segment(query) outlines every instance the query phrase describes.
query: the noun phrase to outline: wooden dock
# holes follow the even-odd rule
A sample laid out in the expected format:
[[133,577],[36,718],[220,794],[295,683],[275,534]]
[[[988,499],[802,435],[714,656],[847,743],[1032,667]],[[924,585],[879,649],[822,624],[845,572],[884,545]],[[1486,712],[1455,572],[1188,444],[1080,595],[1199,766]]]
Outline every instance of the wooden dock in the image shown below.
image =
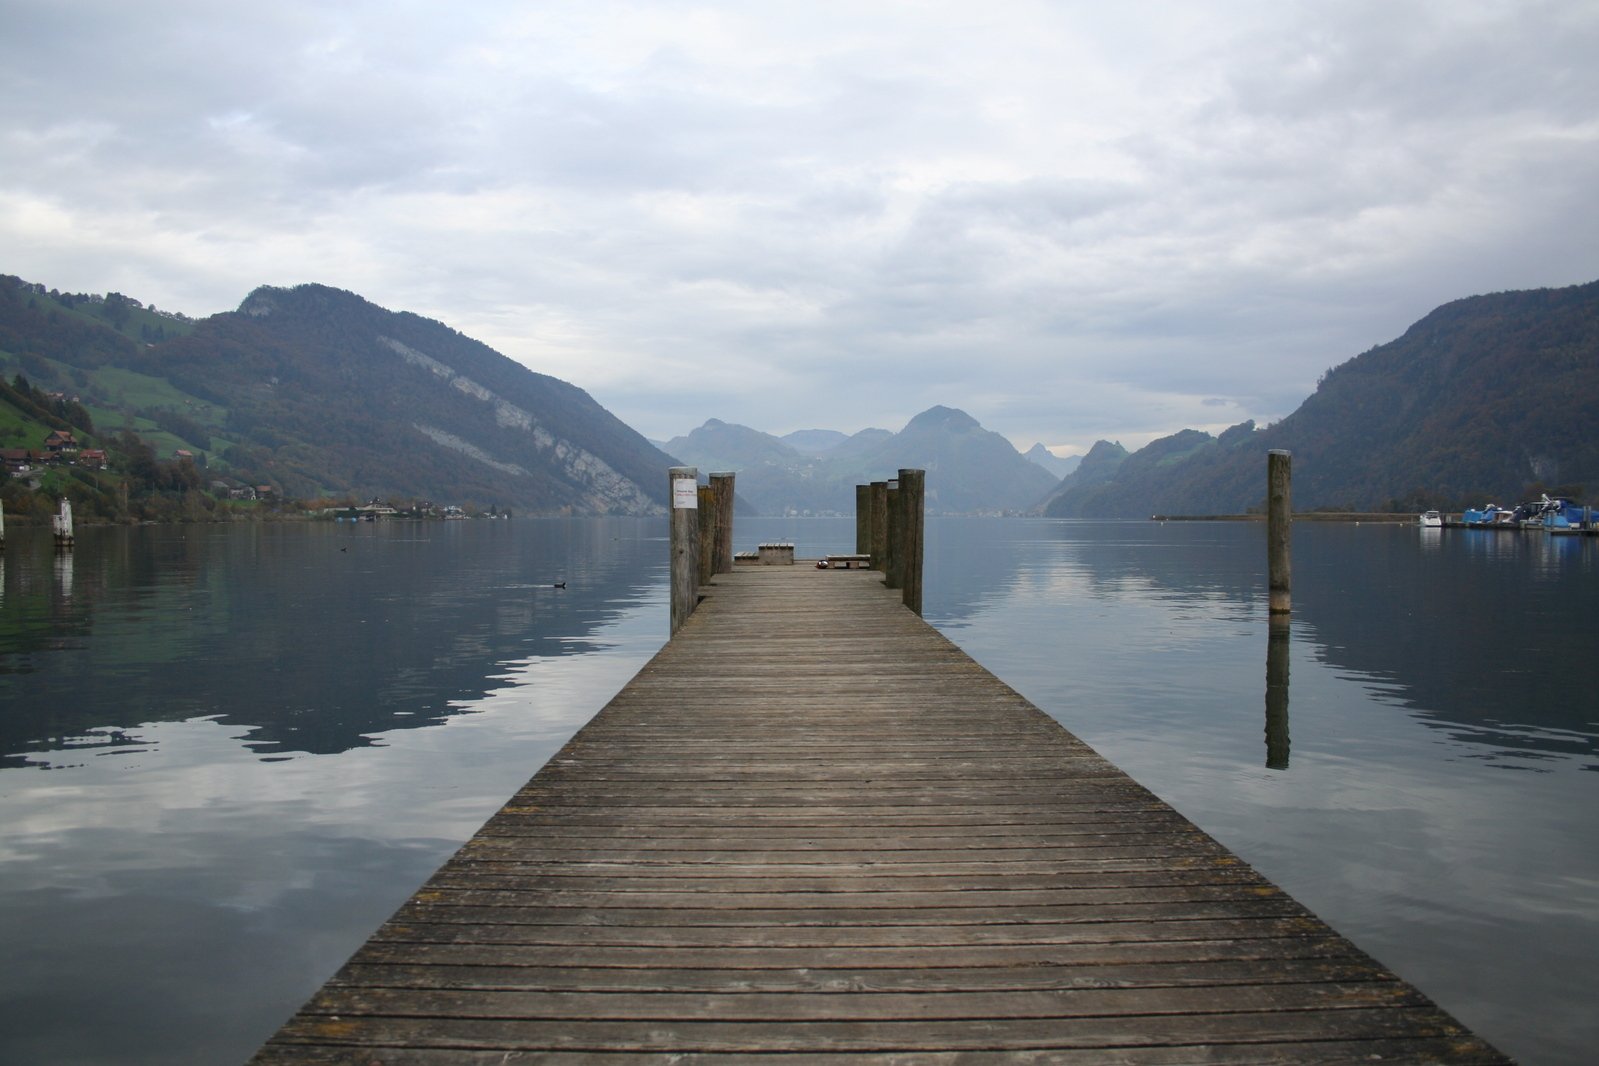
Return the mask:
[[1506,1062],[1502,1056],[986,671],[900,603],[875,571],[742,566],[718,577],[678,635],[263,1047],[255,1063],[732,1062],[779,1055],[787,1062],[972,1063]]

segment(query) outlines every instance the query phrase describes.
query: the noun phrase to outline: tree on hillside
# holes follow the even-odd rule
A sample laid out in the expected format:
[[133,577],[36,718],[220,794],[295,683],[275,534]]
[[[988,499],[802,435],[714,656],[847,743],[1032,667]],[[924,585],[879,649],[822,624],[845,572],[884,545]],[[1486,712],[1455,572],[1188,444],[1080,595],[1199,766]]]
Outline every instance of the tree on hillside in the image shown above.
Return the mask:
[[124,295],[116,292],[107,292],[103,306],[103,315],[116,329],[121,330],[128,322],[132,315],[133,305],[132,301]]

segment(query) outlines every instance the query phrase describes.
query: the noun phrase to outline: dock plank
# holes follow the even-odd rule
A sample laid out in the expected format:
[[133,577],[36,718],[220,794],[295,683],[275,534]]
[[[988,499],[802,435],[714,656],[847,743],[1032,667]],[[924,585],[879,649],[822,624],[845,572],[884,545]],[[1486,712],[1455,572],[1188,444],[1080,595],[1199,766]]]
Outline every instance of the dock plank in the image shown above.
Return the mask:
[[719,576],[676,637],[371,938],[255,1057],[260,1066],[336,1062],[485,1063],[524,1053],[552,1063],[730,1062],[764,1057],[856,1063],[1425,1061],[1488,1064],[1504,1057],[982,668],[901,604],[872,571],[753,566]]

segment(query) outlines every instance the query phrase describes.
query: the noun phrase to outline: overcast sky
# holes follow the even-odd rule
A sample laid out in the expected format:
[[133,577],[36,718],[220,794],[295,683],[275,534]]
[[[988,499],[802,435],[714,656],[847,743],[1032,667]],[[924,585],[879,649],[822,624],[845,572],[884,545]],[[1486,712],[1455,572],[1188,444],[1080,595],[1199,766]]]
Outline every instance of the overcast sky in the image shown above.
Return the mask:
[[1068,455],[1106,437],[1134,447],[1167,433],[1290,414],[1326,369],[1394,336],[1441,302],[1479,293],[1599,279],[1599,4],[1591,0],[1106,3],[992,1],[902,3],[306,2],[0,0],[0,270],[67,291],[115,292],[196,316],[234,308],[255,285],[321,282],[442,321],[532,367],[576,383],[645,435],[664,440],[714,417],[767,430],[893,428],[934,403],[959,407],[1024,448],[1039,440]]

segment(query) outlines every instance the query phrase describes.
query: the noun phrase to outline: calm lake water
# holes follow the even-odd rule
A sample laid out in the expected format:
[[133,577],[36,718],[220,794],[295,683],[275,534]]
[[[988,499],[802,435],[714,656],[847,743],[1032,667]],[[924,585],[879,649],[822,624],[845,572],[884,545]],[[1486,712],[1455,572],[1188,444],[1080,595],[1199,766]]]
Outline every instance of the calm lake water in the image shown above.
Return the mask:
[[[10,530],[0,589],[0,1061],[24,1063],[228,1063],[242,1060],[661,645],[667,628],[664,519],[86,529],[68,560],[35,531]],[[976,658],[1487,1038],[1528,1063],[1589,1063],[1599,1042],[1599,698],[1599,540],[1383,526],[1297,525],[1293,626],[1275,642],[1265,620],[1264,531],[1259,525],[931,519],[927,532],[925,615]],[[737,546],[788,537],[804,555],[853,550],[853,520],[740,519]]]

